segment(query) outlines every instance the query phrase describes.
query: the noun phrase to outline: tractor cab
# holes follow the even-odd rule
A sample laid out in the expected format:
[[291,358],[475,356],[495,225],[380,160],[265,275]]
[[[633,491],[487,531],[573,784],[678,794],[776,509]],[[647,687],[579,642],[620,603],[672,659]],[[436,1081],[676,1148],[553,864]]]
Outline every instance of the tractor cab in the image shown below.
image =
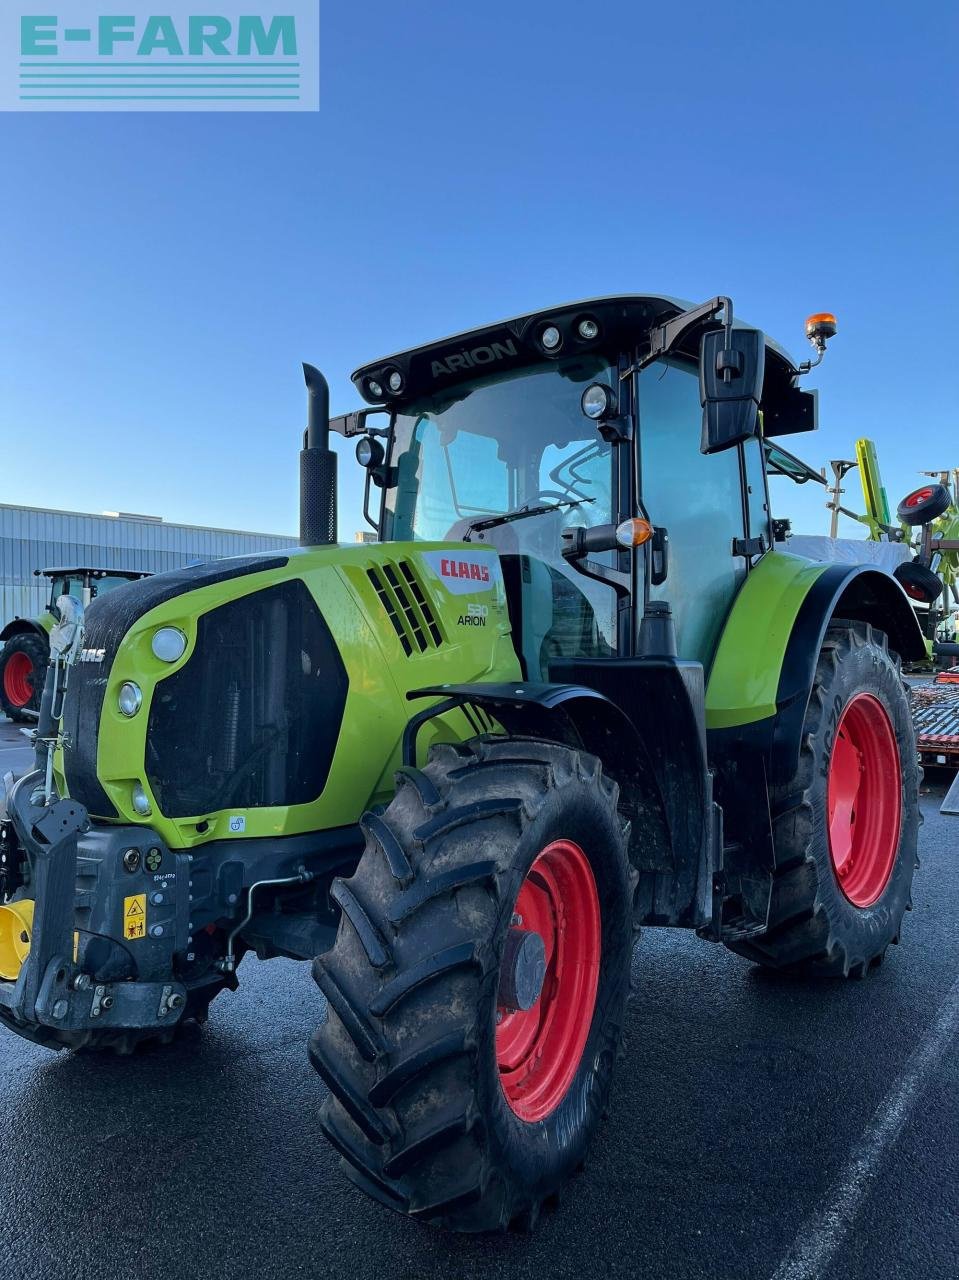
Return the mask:
[[[384,541],[410,542],[437,540],[495,546],[502,563],[518,650],[527,679],[548,680],[564,660],[628,657],[638,652],[640,624],[646,601],[669,599],[680,657],[709,664],[729,608],[751,565],[772,543],[761,435],[814,429],[815,395],[795,388],[798,369],[783,351],[754,331],[734,326],[722,298],[690,311],[671,299],[644,296],[592,300],[525,316],[363,366],[352,380],[374,408],[333,421],[334,429],[360,437],[357,455],[382,498],[377,516],[367,516]],[[709,389],[703,363],[714,380],[717,360],[725,358],[730,378]],[[372,427],[377,410],[388,414],[388,428]]]
[[107,592],[122,584],[151,576],[150,572],[115,569],[81,567],[36,569],[34,575],[46,577],[51,583],[50,595],[47,605],[47,612],[55,619],[58,615],[55,602],[62,596],[71,596],[76,599],[86,608],[94,598]]

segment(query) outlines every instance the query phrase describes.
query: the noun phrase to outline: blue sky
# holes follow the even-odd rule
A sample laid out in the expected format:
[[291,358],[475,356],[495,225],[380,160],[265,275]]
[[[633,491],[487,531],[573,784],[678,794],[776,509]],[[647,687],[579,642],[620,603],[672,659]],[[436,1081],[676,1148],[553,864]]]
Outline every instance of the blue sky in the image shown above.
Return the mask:
[[[297,442],[305,416],[299,361],[319,363],[331,381],[334,412],[354,407],[349,371],[370,358],[483,322],[577,297],[623,291],[670,293],[695,300],[730,292],[738,312],[805,359],[802,321],[811,310],[835,310],[841,329],[813,383],[821,389],[821,432],[792,443],[815,466],[851,452],[857,434],[874,437],[892,502],[917,483],[918,469],[959,465],[956,413],[957,190],[955,54],[959,8],[945,3],[757,3],[665,5],[528,0],[472,6],[325,0],[321,13],[321,109],[318,115],[0,115],[5,196],[0,205],[0,439],[0,501],[160,514],[167,519],[282,532],[296,529]],[[358,529],[359,479],[349,452],[341,464],[341,534]],[[827,531],[820,492],[789,491],[789,511],[807,531]]]

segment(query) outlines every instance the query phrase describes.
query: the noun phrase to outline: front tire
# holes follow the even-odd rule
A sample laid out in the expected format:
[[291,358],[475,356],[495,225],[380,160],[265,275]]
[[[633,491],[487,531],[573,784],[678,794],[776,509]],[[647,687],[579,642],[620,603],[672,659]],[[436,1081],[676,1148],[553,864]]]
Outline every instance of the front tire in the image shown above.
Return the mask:
[[436,746],[424,771],[401,771],[396,797],[382,816],[365,815],[367,847],[352,878],[336,882],[333,893],[343,912],[335,946],[315,962],[314,977],[328,1000],[329,1016],[310,1042],[310,1058],[331,1091],[320,1120],[348,1175],[365,1191],[395,1210],[454,1230],[483,1231],[533,1223],[540,1209],[581,1166],[607,1103],[628,992],[634,874],[629,866],[615,788],[592,756],[561,746],[532,740],[488,738],[463,746]]
[[39,636],[31,633],[21,633],[8,638],[0,654],[0,708],[12,721],[23,721],[33,719],[27,712],[38,712],[49,658],[49,649],[46,641]]
[[811,976],[861,977],[881,961],[889,943],[898,941],[904,912],[911,904],[911,887],[917,860],[919,817],[919,767],[908,699],[897,661],[890,655],[885,636],[864,623],[836,623],[827,630],[803,727],[799,767],[791,782],[770,795],[776,863],[767,932],[756,939],[729,944],[731,949],[763,966]]

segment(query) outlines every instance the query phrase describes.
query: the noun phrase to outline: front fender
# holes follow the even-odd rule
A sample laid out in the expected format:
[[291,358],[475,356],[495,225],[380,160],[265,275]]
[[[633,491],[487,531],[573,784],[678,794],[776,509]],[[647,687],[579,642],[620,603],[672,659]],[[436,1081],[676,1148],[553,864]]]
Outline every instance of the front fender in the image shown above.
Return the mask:
[[[407,698],[440,697],[483,708],[511,736],[532,736],[582,748],[600,759],[609,775],[621,785],[622,805],[631,818],[633,852],[638,863],[656,866],[673,864],[672,836],[665,802],[647,746],[630,717],[603,693],[585,685],[517,681],[505,683],[483,683],[435,686],[409,691]],[[415,736],[419,716],[414,718],[403,753],[410,763],[415,757]],[[431,707],[422,714],[423,720],[436,712]]]
[[15,618],[0,631],[0,642],[4,642],[15,635],[25,634],[34,635],[46,639],[49,631],[33,620],[21,618]]

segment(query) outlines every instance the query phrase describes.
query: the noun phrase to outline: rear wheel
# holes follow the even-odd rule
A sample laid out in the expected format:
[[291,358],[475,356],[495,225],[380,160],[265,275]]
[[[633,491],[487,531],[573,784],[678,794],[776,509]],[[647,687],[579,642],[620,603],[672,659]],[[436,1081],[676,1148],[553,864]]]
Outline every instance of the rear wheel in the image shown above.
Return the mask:
[[467,746],[435,748],[424,771],[402,771],[396,797],[382,816],[366,815],[367,846],[355,874],[332,890],[343,914],[335,946],[315,962],[314,975],[329,1004],[328,1019],[311,1040],[310,1058],[331,1091],[320,1120],[348,1175],[365,1191],[395,1210],[456,1230],[477,1231],[532,1224],[539,1210],[581,1165],[607,1102],[629,983],[633,874],[628,863],[614,784],[605,779],[595,758],[562,746],[522,739],[484,739]]
[[0,652],[0,707],[11,720],[20,721],[32,718],[25,713],[38,711],[48,662],[48,646],[44,639],[35,634],[25,633],[10,637]]
[[889,943],[898,941],[903,914],[911,902],[911,885],[917,861],[919,768],[907,696],[897,662],[890,656],[884,636],[861,622],[831,625],[821,652],[804,725],[799,767],[792,781],[771,795],[776,860],[768,931],[758,939],[730,944],[732,949],[765,966],[819,976],[861,976],[880,962]]

